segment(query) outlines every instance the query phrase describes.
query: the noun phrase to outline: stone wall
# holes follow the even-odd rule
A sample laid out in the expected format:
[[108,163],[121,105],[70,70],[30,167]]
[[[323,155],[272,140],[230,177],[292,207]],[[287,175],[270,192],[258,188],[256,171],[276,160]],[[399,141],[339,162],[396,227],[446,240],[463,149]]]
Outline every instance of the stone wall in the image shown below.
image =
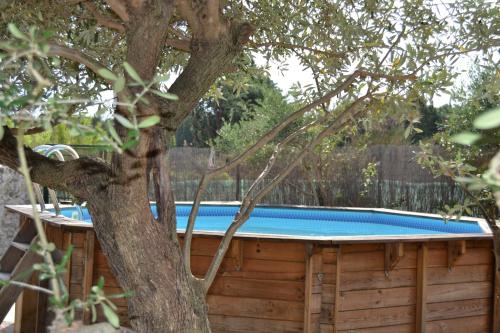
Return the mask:
[[0,256],[2,255],[8,246],[18,228],[19,217],[16,215],[6,211],[5,205],[12,204],[26,204],[28,201],[24,181],[21,175],[4,166],[0,166]]

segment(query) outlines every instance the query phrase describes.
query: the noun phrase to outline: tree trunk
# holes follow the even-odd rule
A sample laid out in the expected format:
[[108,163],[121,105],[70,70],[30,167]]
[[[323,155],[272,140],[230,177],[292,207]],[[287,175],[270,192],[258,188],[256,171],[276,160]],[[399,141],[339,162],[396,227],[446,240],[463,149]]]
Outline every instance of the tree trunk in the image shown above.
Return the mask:
[[[183,71],[171,86],[169,92],[177,96],[177,100],[161,98],[136,86],[138,80],[126,75],[126,88],[117,93],[120,104],[117,104],[116,113],[127,118],[134,112],[138,122],[153,115],[161,116],[161,123],[150,128],[141,128],[139,142],[136,146],[128,148],[123,154],[114,154],[111,165],[89,158],[85,158],[63,162],[52,160],[26,149],[33,181],[52,188],[69,192],[79,199],[87,203],[98,239],[112,271],[123,289],[135,293],[128,301],[128,312],[131,325],[138,333],[199,332],[210,332],[204,287],[185,266],[177,238],[175,205],[169,178],[169,169],[167,161],[165,131],[173,134],[182,121],[193,109],[217,78],[232,68],[233,60],[239,55],[254,30],[249,23],[225,20],[216,2],[180,2],[177,11],[191,25],[190,58]],[[127,49],[125,58],[143,82],[151,82],[158,72],[159,61],[166,44],[167,28],[174,11],[174,0],[139,0],[124,2],[120,18],[124,19],[126,45]],[[15,170],[19,164],[15,139],[7,127],[0,143],[0,160]],[[153,169],[158,215],[158,220],[151,213],[148,192],[148,176]],[[129,132],[116,121],[115,128],[124,142],[129,140]],[[139,94],[148,100],[130,106]],[[92,70],[97,71],[97,65]]]
[[494,266],[495,270],[494,279],[494,291],[493,298],[494,302],[493,325],[493,333],[500,333],[500,228],[497,226],[496,228],[492,228],[493,235],[494,257],[495,261]]
[[[92,217],[96,233],[111,268],[123,289],[132,291],[133,295],[128,301],[128,312],[131,325],[138,332],[210,332],[205,301],[203,291],[191,274],[185,270],[182,256],[177,237],[175,222],[175,205],[170,205],[167,218],[170,223],[162,223],[152,217],[147,193],[148,183],[145,171],[129,174],[126,182],[114,181],[105,190],[88,199],[88,207]],[[140,164],[140,160],[127,155],[114,157],[113,166],[123,167],[123,164]]]

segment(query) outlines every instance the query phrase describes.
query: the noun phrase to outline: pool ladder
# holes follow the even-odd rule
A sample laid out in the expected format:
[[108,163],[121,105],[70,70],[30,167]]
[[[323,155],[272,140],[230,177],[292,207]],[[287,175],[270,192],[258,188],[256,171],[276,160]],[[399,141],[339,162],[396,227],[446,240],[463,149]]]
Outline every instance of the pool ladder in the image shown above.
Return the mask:
[[[42,154],[47,157],[49,157],[54,154],[59,161],[66,161],[62,153],[64,150],[74,159],[79,159],[79,154],[72,147],[67,145],[58,144],[56,145],[41,145],[34,148],[34,151]],[[61,210],[57,197],[57,193],[52,189],[48,189],[50,200],[54,207],[56,216],[60,214]],[[40,205],[41,212],[45,210],[45,203],[41,186],[35,183],[34,185],[35,194]]]

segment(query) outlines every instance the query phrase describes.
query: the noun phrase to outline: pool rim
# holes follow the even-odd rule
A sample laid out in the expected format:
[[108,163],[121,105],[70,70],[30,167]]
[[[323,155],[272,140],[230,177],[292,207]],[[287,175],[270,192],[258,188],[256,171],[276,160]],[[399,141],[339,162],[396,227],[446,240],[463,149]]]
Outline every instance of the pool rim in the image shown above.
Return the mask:
[[[332,244],[371,242],[397,242],[453,240],[459,240],[492,239],[492,233],[486,221],[480,218],[463,216],[460,220],[464,222],[477,223],[484,233],[417,234],[407,235],[393,235],[333,236],[304,236],[237,232],[234,236],[235,238],[256,239],[267,239],[286,240],[309,241]],[[256,207],[269,208],[285,208],[335,210],[356,211],[379,213],[437,219],[442,219],[442,216],[436,214],[412,212],[382,208],[358,207],[333,207],[317,206],[295,205],[277,205],[261,204]],[[39,210],[40,217],[44,223],[57,226],[63,229],[94,229],[92,223],[85,222],[59,215],[55,216],[53,212]],[[14,213],[17,213],[29,218],[33,218],[33,214],[31,205],[5,205],[6,209]],[[196,230],[192,233],[197,236],[216,237],[221,237],[226,233],[220,231],[200,230]],[[241,202],[233,201],[206,201],[201,203],[202,205],[225,206],[239,206]],[[193,203],[188,201],[176,201],[176,204],[188,205]],[[177,229],[178,235],[183,235],[186,229]],[[64,204],[61,208],[73,207],[73,205]],[[47,204],[45,209],[52,209],[53,205]]]

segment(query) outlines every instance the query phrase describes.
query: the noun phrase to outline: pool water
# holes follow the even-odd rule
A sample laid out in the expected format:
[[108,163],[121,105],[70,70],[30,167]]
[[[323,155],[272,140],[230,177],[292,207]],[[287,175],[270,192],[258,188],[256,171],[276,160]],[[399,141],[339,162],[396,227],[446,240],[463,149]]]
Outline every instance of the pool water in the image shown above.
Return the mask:
[[[359,236],[420,235],[479,233],[485,233],[478,223],[466,221],[443,221],[442,219],[371,211],[357,210],[268,207],[256,207],[252,213],[250,218],[238,231],[242,233],[279,235],[302,236]],[[239,207],[234,205],[201,205],[196,221],[195,230],[201,231],[224,232],[229,226]],[[91,218],[86,208],[77,206],[63,208],[61,214],[67,217],[91,223]],[[178,230],[185,230],[189,214],[191,209],[191,205],[179,204],[176,207]],[[151,208],[154,216],[157,217],[156,205],[152,204]]]

